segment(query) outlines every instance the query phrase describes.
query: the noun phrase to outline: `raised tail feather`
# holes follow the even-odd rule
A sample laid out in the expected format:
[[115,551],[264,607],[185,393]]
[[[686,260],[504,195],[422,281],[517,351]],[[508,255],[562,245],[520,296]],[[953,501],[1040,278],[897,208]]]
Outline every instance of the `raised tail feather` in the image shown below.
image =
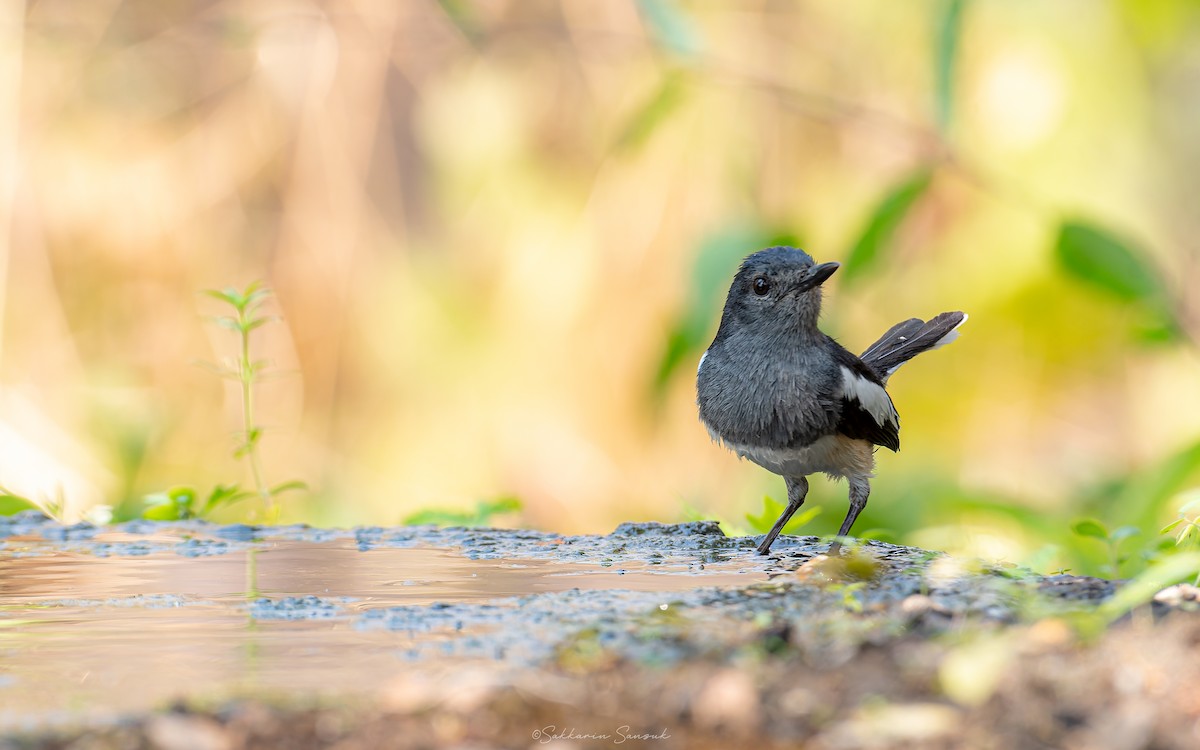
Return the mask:
[[947,344],[957,338],[957,328],[969,318],[964,312],[956,311],[939,314],[927,322],[914,318],[899,323],[890,329],[861,355],[860,359],[874,370],[885,380],[901,365],[922,352]]

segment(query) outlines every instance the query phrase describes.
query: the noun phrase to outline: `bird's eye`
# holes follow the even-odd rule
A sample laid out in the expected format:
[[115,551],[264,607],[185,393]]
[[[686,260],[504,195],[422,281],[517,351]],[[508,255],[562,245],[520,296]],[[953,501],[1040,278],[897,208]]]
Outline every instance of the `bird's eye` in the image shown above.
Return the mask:
[[756,277],[753,282],[753,289],[756,295],[762,296],[767,294],[770,289],[770,283],[768,279],[762,276]]

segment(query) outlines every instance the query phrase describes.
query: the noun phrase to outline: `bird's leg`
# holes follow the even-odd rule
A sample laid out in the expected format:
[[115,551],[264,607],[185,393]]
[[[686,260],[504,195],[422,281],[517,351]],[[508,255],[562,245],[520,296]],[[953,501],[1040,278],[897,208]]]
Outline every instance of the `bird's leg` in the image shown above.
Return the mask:
[[866,506],[870,490],[869,482],[866,477],[858,476],[852,476],[848,478],[850,507],[846,517],[838,533],[839,539],[834,541],[829,550],[830,555],[840,555],[841,545],[840,538],[847,536],[851,528],[859,515]]
[[802,477],[785,477],[788,495],[788,505],[757,549],[758,553],[764,555],[768,554],[770,547],[788,521],[802,505],[806,496],[809,486],[807,479]]

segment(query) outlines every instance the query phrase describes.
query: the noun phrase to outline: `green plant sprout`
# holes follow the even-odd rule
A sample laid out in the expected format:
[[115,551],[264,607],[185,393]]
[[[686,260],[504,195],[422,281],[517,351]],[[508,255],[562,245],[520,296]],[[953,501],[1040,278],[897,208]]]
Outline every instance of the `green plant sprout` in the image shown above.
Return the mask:
[[1123,541],[1142,533],[1136,526],[1122,526],[1111,531],[1100,521],[1093,519],[1082,519],[1072,524],[1072,531],[1079,536],[1097,539],[1106,545],[1109,558],[1108,564],[1104,566],[1105,571],[1111,574],[1114,578],[1119,577],[1121,567],[1131,556],[1121,554],[1120,548]]
[[[1181,506],[1178,511],[1179,517],[1161,530],[1161,534],[1174,534],[1174,545],[1177,550],[1200,550],[1200,497],[1190,501]],[[1193,580],[1193,585],[1200,586],[1200,571],[1198,571]]]
[[242,428],[232,455],[236,459],[245,459],[253,481],[253,490],[242,489],[239,484],[217,485],[202,501],[200,492],[193,486],[183,485],[147,496],[143,517],[154,520],[180,520],[201,517],[222,506],[255,496],[262,499],[266,507],[269,521],[277,521],[280,509],[276,498],[285,492],[308,488],[304,482],[293,480],[272,486],[266,480],[258,447],[264,430],[256,422],[254,408],[254,387],[263,377],[269,362],[251,359],[250,333],[278,317],[261,314],[261,306],[271,292],[259,282],[253,282],[241,291],[231,288],[203,291],[208,295],[229,305],[233,314],[213,317],[212,321],[238,335],[239,355],[228,365],[201,364],[220,377],[238,382],[240,388],[242,420]]
[[[276,496],[288,491],[306,489],[305,483],[292,480],[271,487],[265,479],[258,447],[264,430],[256,423],[254,415],[254,387],[268,367],[268,361],[251,359],[250,335],[254,330],[279,318],[262,314],[261,306],[272,292],[256,280],[240,292],[232,287],[221,290],[205,290],[206,294],[229,305],[233,309],[234,315],[217,316],[213,319],[216,324],[233,332],[238,336],[240,351],[232,366],[214,367],[214,371],[219,375],[238,382],[240,386],[243,424],[240,440],[233,453],[234,458],[245,458],[254,482],[255,493],[265,502],[271,520],[276,520],[280,511]],[[218,487],[210,496],[205,508],[209,508],[240,499],[246,495],[234,487]]]

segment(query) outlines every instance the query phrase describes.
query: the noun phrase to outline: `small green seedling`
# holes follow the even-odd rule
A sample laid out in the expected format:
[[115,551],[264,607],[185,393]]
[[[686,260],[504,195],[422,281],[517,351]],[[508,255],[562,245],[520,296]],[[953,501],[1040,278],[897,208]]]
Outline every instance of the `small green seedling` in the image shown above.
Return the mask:
[[1121,554],[1121,543],[1128,539],[1141,534],[1141,530],[1133,526],[1123,526],[1111,531],[1100,521],[1093,519],[1081,519],[1072,525],[1073,532],[1079,536],[1097,539],[1106,545],[1110,563],[1103,567],[1105,571],[1115,578],[1120,576],[1121,567],[1131,556]]
[[194,486],[176,486],[164,492],[147,496],[144,517],[156,520],[182,520],[203,516],[222,506],[256,496],[263,500],[270,520],[278,520],[279,508],[276,498],[285,492],[306,489],[306,484],[295,480],[273,485],[265,480],[259,448],[264,429],[256,423],[254,411],[254,387],[267,373],[269,362],[251,359],[250,333],[278,318],[261,313],[262,305],[271,292],[256,281],[243,289],[204,290],[206,294],[227,304],[232,310],[232,314],[213,317],[212,322],[237,334],[240,354],[230,362],[220,365],[202,363],[207,369],[221,377],[238,382],[240,389],[242,412],[242,428],[232,454],[235,459],[245,459],[253,481],[253,490],[244,490],[237,484],[217,485],[202,501],[200,492]]
[[[1200,549],[1200,499],[1194,499],[1181,506],[1178,512],[1179,517],[1160,531],[1161,534],[1173,534],[1174,547],[1178,550],[1195,550]],[[1200,587],[1200,571],[1198,571],[1192,584]]]
[[[256,423],[254,415],[254,385],[261,380],[269,365],[267,361],[251,359],[250,334],[256,329],[279,318],[262,314],[261,309],[263,303],[270,295],[270,290],[262,286],[260,282],[253,282],[241,291],[231,288],[220,290],[205,290],[206,294],[229,305],[234,314],[213,318],[216,324],[235,333],[239,338],[240,354],[230,365],[211,367],[218,375],[239,382],[241,393],[243,427],[233,454],[234,458],[245,458],[254,482],[255,494],[262,498],[272,519],[276,519],[280,511],[275,497],[287,491],[306,489],[306,485],[298,480],[271,486],[266,482],[258,448],[264,430]],[[225,488],[219,487],[211,494],[205,508],[214,507],[251,495],[237,491],[237,485]]]

